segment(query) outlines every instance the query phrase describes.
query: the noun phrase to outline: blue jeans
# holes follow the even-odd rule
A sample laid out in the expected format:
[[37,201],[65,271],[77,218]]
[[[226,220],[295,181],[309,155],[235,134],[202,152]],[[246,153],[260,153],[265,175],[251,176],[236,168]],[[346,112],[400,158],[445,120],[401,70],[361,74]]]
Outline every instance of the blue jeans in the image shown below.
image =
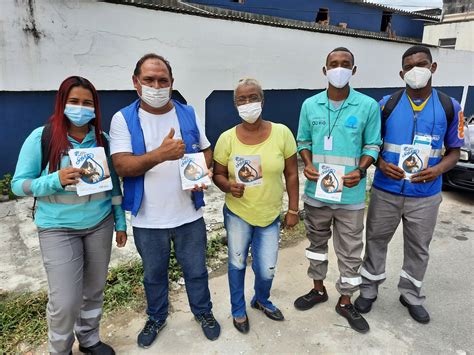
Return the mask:
[[165,320],[168,315],[168,270],[172,240],[176,257],[183,271],[189,303],[192,313],[196,315],[211,312],[212,306],[208,284],[208,274],[206,264],[206,254],[207,240],[205,224],[203,217],[193,222],[175,228],[163,229],[133,228],[135,244],[142,259],[144,270],[144,285],[147,301],[147,313],[153,320]]
[[250,245],[252,252],[252,266],[255,276],[255,281],[254,286],[255,294],[251,302],[252,305],[257,301],[266,308],[273,311],[277,308],[269,301],[271,288],[277,261],[280,224],[278,216],[270,225],[264,227],[252,226],[224,206],[224,222],[227,233],[228,241],[228,275],[231,298],[232,314],[233,317],[243,317],[246,313],[246,307],[244,295],[244,284],[247,258]]

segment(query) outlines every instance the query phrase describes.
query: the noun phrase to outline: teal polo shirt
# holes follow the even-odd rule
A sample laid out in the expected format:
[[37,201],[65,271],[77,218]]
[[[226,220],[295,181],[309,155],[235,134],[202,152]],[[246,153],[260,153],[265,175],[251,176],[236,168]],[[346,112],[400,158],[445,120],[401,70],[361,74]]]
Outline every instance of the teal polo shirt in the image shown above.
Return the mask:
[[[380,107],[375,100],[351,88],[349,95],[342,105],[337,109],[329,102],[326,90],[305,100],[301,108],[297,138],[298,146],[298,151],[306,149],[312,152],[314,166],[318,169],[320,163],[344,165],[346,174],[354,170],[358,165],[362,155],[369,155],[376,161],[382,142],[380,135],[381,126]],[[366,181],[365,177],[358,185],[352,188],[343,187],[341,202],[331,201],[315,197],[316,182],[307,180],[305,184],[305,194],[309,197],[326,203],[337,204],[355,204],[365,202]],[[331,129],[332,147],[331,151],[324,150],[324,137],[329,135]]]

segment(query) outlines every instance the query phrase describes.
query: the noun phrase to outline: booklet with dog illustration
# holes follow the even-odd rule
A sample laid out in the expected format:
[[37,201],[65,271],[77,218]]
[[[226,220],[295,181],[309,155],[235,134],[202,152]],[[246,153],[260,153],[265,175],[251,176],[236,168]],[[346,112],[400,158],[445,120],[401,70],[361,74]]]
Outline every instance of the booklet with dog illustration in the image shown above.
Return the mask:
[[263,184],[263,177],[261,159],[260,155],[248,155],[244,156],[234,156],[233,158],[235,173],[236,182],[244,184],[247,186],[257,186]]
[[209,173],[205,159],[204,153],[200,152],[196,153],[185,154],[179,161],[179,165],[180,173],[181,177],[182,189],[185,190],[193,189],[195,185],[202,186],[200,185],[204,184],[208,186],[211,185],[211,180],[209,176]]
[[427,167],[431,149],[431,145],[422,145],[418,144],[414,145],[408,145],[406,144],[401,146],[400,156],[398,165],[405,173],[405,179],[410,180],[411,176],[419,172]]
[[69,150],[69,155],[72,167],[76,168],[83,169],[83,172],[76,187],[77,193],[80,196],[88,195],[100,192],[111,190],[113,187],[104,147],[95,147],[93,148],[87,148],[73,149]]
[[340,202],[342,198],[343,182],[342,176],[343,178],[346,167],[339,165],[320,163],[319,166],[319,171],[320,175],[317,182],[316,186],[315,197],[337,202]]

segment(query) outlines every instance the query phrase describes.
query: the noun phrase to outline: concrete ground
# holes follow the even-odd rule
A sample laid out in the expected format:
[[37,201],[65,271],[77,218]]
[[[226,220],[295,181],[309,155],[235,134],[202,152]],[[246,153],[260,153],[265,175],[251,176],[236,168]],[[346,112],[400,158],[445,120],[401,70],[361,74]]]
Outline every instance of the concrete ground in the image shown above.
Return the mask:
[[[329,258],[329,271],[326,285],[329,295],[329,301],[305,312],[297,311],[293,306],[293,300],[310,290],[311,281],[306,275],[308,261],[303,254],[308,242],[302,240],[291,247],[280,250],[277,274],[272,291],[272,300],[282,311],[287,319],[283,322],[275,322],[267,318],[260,312],[248,308],[251,329],[249,334],[243,336],[233,328],[230,310],[229,293],[226,274],[209,279],[215,315],[223,329],[219,339],[213,342],[206,340],[188,308],[185,291],[173,293],[168,324],[151,348],[144,350],[136,347],[136,337],[144,324],[145,316],[131,311],[120,312],[103,320],[101,328],[102,340],[113,345],[118,354],[266,354],[343,353],[398,354],[468,354],[474,352],[473,337],[473,284],[474,194],[449,191],[443,193],[443,199],[431,249],[431,260],[424,282],[424,290],[427,295],[426,306],[433,320],[427,325],[418,324],[410,318],[406,309],[399,304],[397,286],[403,251],[402,234],[399,228],[390,246],[387,268],[388,279],[381,287],[379,298],[367,318],[372,330],[363,336],[349,328],[346,320],[335,314],[334,307],[338,297],[333,283],[338,276],[336,259],[331,246]],[[4,228],[0,242],[0,291],[12,291],[35,290],[46,286],[35,228],[29,216],[32,199],[0,203],[0,225]],[[208,205],[205,210],[205,218],[209,230],[218,230],[222,225],[222,194],[213,186],[206,195]],[[137,256],[131,236],[125,249],[114,248],[112,265]],[[250,300],[252,293],[253,272],[248,268],[246,280],[246,299]],[[43,344],[35,353],[47,353],[47,347]],[[77,344],[73,351],[78,353]]]
[[[418,324],[410,318],[407,311],[398,301],[397,283],[402,259],[402,232],[400,227],[390,246],[387,269],[388,279],[381,287],[379,297],[372,310],[366,317],[371,327],[370,333],[364,335],[357,333],[348,327],[347,321],[335,313],[334,308],[338,295],[333,284],[338,276],[335,256],[331,247],[329,261],[330,266],[326,285],[329,295],[329,301],[305,312],[296,310],[293,306],[293,300],[310,290],[311,282],[306,275],[308,263],[304,255],[304,250],[307,244],[304,240],[292,247],[280,250],[277,275],[273,286],[271,299],[282,311],[287,319],[283,322],[276,322],[266,318],[261,312],[248,308],[251,331],[245,336],[234,330],[230,314],[229,293],[226,274],[210,279],[210,285],[215,315],[222,327],[221,337],[213,342],[206,340],[190,312],[185,292],[181,292],[171,300],[173,311],[170,315],[167,325],[151,348],[146,350],[137,348],[136,337],[144,323],[144,315],[131,314],[106,321],[103,327],[103,339],[113,345],[118,353],[125,354],[294,354],[314,353],[427,354],[469,354],[474,351],[473,338],[473,237],[474,195],[455,192],[444,192],[444,198],[431,248],[431,260],[424,282],[424,290],[427,295],[426,306],[433,320],[427,325]],[[248,267],[246,278],[246,299],[251,300],[253,275]]]

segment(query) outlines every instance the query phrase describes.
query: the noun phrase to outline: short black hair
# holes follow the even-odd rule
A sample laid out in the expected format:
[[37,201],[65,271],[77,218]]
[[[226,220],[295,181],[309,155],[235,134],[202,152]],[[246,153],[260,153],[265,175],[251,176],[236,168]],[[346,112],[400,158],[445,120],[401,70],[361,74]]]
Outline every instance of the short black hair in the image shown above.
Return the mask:
[[430,61],[431,62],[433,61],[432,58],[431,52],[429,48],[425,46],[421,45],[414,45],[406,50],[402,56],[402,65],[403,67],[404,59],[407,57],[413,55],[417,53],[425,53]]
[[136,76],[139,76],[141,72],[141,67],[146,60],[151,59],[157,59],[163,62],[166,66],[169,72],[171,80],[173,78],[172,69],[169,62],[162,56],[154,53],[148,53],[141,57],[136,64],[133,74]]
[[353,54],[348,48],[344,47],[338,47],[334,49],[327,55],[326,61],[326,65],[327,65],[329,57],[333,52],[341,51],[346,52],[350,54],[352,58],[352,65],[356,64],[355,63],[355,59]]

